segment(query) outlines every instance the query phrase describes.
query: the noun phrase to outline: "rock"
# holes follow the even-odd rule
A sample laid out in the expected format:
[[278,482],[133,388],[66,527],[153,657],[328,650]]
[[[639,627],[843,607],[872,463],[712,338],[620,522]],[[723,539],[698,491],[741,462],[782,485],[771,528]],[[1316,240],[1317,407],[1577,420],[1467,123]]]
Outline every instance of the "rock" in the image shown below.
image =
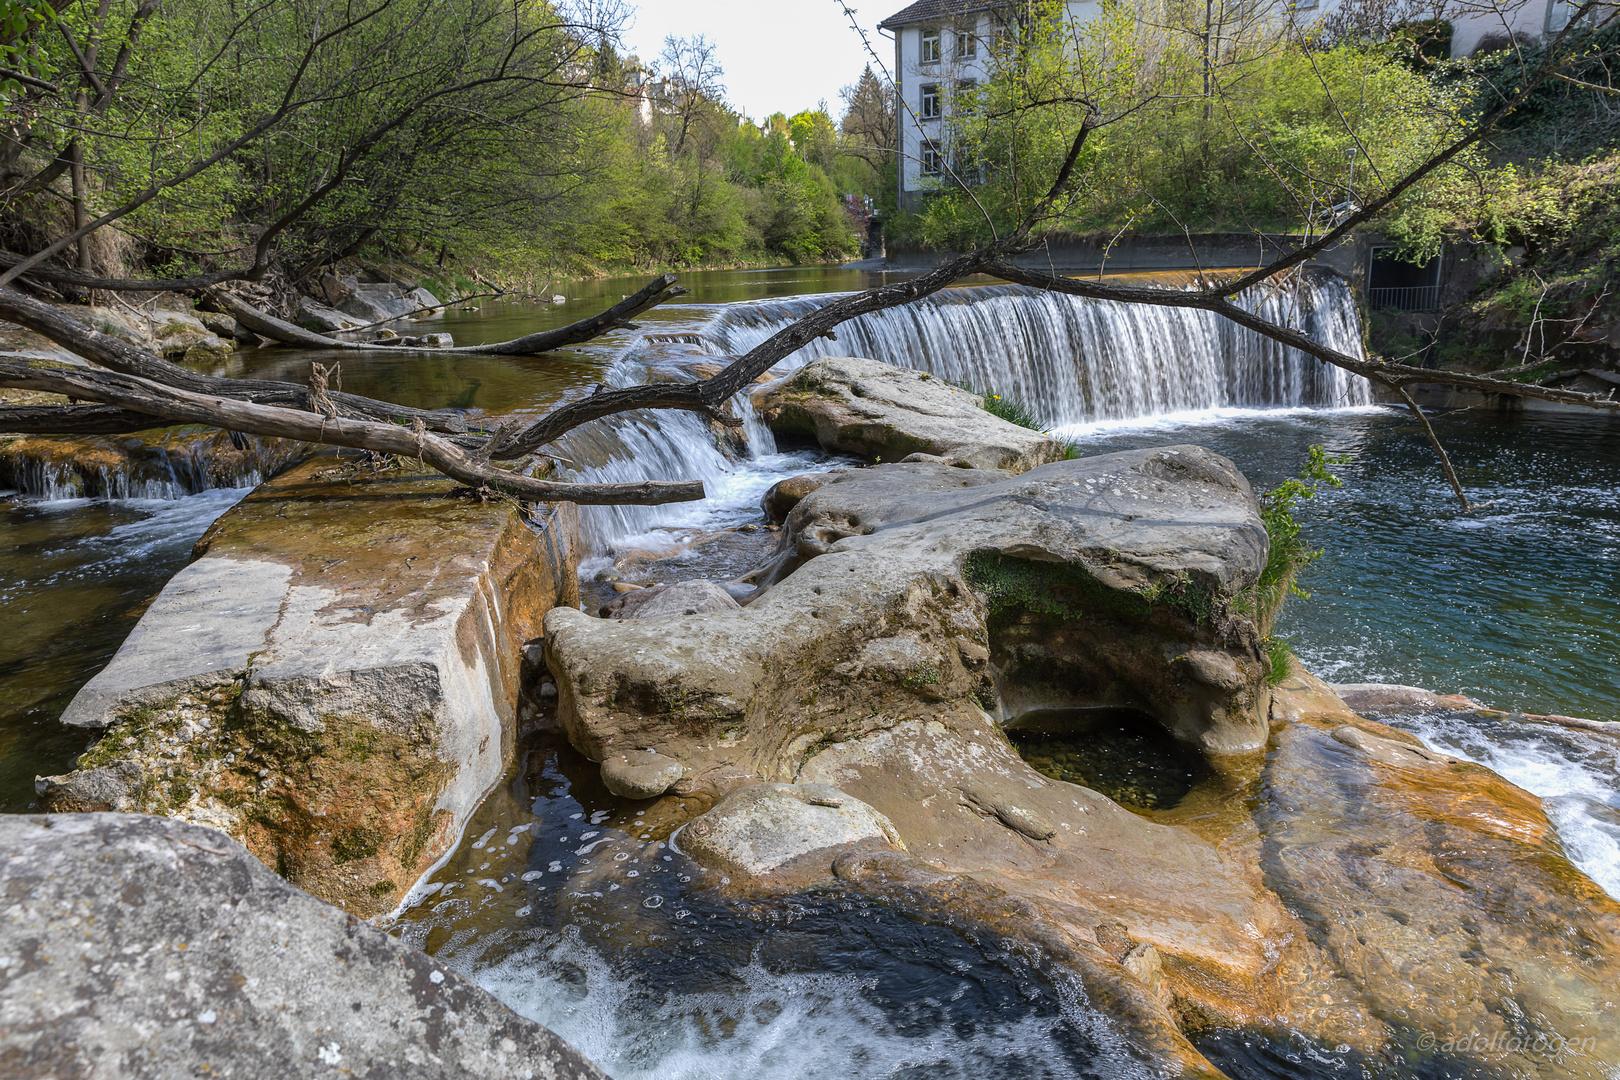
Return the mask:
[[559,294],[551,296],[551,303],[558,304],[566,303],[567,299],[566,297]]
[[183,363],[199,364],[229,360],[235,351],[234,339],[229,341],[210,336],[191,344],[183,353]]
[[[1319,942],[1348,986],[1342,992],[1302,986],[1299,1000],[1324,1013],[1346,997],[1391,1022],[1390,1050],[1411,1064],[1443,1065],[1455,1076],[1598,1077],[1620,1051],[1620,905],[1569,864],[1539,800],[1481,767],[1392,742],[1380,746],[1360,732],[1292,724],[1281,729],[1265,772],[1265,794],[1254,814],[1265,842],[1264,873]],[[1547,1054],[1548,1044],[1567,1047],[1564,1053]]]
[[399,337],[397,333],[390,329],[384,328],[373,331],[372,335],[372,339],[378,341],[387,341],[395,339]]
[[776,784],[753,785],[727,795],[714,807],[685,825],[676,838],[681,850],[699,862],[748,880],[738,884],[802,884],[831,877],[834,859],[857,845],[904,850],[904,844],[887,818],[868,805],[827,784]]
[[318,281],[319,298],[327,305],[337,305],[353,294],[355,288],[329,273],[323,273]]
[[194,347],[203,346],[205,354],[222,349],[228,354],[231,349],[206,328],[198,317],[188,312],[165,310],[158,313],[161,323],[155,317],[152,335],[156,342],[156,348],[166,359],[183,360]]
[[354,328],[360,326],[362,321],[351,317],[343,312],[320,304],[306,297],[301,297],[293,321],[298,325],[307,329],[330,333]]
[[622,798],[649,799],[659,797],[684,778],[687,771],[681,763],[649,750],[632,750],[625,753],[611,754],[603,760],[600,771],[603,782],[610,792]]
[[826,450],[854,454],[872,461],[898,462],[914,454],[932,455],[947,463],[978,469],[1003,469],[1019,472],[1064,458],[1065,448],[1051,437],[1010,423],[983,410],[980,398],[924,373],[860,358],[823,358],[811,362],[795,374],[762,387],[753,393],[754,406],[775,432],[811,436]]
[[339,311],[350,316],[359,323],[363,325],[393,320],[399,316],[398,305],[399,297],[397,287],[360,285],[352,294],[337,305]]
[[609,618],[620,620],[662,618],[672,616],[721,613],[740,610],[740,605],[724,588],[710,581],[694,580],[632,591],[613,601],[603,609]]
[[[912,717],[991,710],[1008,719],[1039,708],[1107,706],[1140,708],[1191,744],[1216,753],[1252,752],[1266,741],[1268,704],[1258,633],[1231,603],[1257,579],[1268,545],[1251,490],[1229,462],[1197,447],[1176,447],[1055,463],[1019,476],[925,464],[885,465],[836,477],[805,498],[787,519],[776,563],[745,609],[652,620],[608,621],[560,609],[547,618],[548,664],[564,688],[563,722],[578,749],[594,759],[613,743],[652,746],[695,767],[703,760],[775,780],[792,778],[806,747]],[[1222,654],[1242,680],[1236,689],[1211,685],[1194,674],[1215,661],[1180,662],[1180,656]]]
[[454,347],[454,340],[452,334],[440,332],[422,335],[421,341],[424,347],[435,348],[449,348]]
[[403,299],[408,302],[413,309],[427,309],[416,311],[416,317],[423,318],[428,318],[441,313],[443,305],[439,299],[427,289],[421,287],[417,287],[405,292]]
[[1333,686],[1333,690],[1355,711],[1362,713],[1438,710],[1474,710],[1480,708],[1478,703],[1462,695],[1440,695],[1421,688],[1389,684],[1346,684]]
[[604,1073],[549,1030],[516,1014],[475,985],[346,913],[285,884],[231,839],[218,832],[164,819],[118,814],[0,817],[0,893],[8,901],[0,918],[0,1058],[9,1076],[383,1076],[407,1078],[532,1077],[553,1080],[605,1080]]
[[762,497],[760,507],[763,514],[771,521],[777,524],[784,522],[791,511],[804,497],[825,484],[832,476],[844,472],[840,470],[835,472],[810,473],[784,479],[772,485]]
[[[79,772],[47,780],[42,808],[105,809],[162,814],[221,828],[301,887],[364,916],[388,911],[452,843],[485,793],[498,781],[513,752],[523,645],[539,637],[541,617],[553,603],[578,604],[570,507],[561,507],[536,531],[509,505],[448,497],[451,481],[414,472],[361,473],[324,454],[261,486],[214,524],[197,546],[196,559],[164,587],[110,663],[79,692],[61,717],[70,726],[110,729],[78,762]],[[116,791],[129,763],[140,779]]]
[[233,317],[220,313],[198,311],[198,317],[208,331],[217,337],[226,340],[234,340],[241,329]]
[[143,320],[137,320],[122,312],[103,307],[90,307],[80,318],[97,331],[141,348],[149,348],[153,343],[153,338],[148,324]]

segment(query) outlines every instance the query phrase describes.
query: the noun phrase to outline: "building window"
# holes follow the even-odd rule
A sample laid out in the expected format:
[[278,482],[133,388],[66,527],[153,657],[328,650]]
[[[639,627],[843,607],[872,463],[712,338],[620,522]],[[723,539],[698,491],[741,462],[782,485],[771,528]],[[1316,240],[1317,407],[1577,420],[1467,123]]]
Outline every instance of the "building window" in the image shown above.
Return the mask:
[[974,96],[978,82],[974,79],[962,79],[955,84],[953,102],[953,112],[957,114],[971,114],[975,105]]
[[957,59],[971,59],[976,57],[978,44],[977,37],[973,29],[969,27],[957,28],[955,33],[956,55]]
[[941,58],[941,33],[937,28],[921,30],[920,62],[926,64],[939,62]]
[[938,85],[928,84],[921,87],[920,106],[920,119],[938,119],[941,115],[941,103]]
[[921,147],[921,173],[925,176],[940,176],[943,166],[943,154],[932,140],[924,140]]

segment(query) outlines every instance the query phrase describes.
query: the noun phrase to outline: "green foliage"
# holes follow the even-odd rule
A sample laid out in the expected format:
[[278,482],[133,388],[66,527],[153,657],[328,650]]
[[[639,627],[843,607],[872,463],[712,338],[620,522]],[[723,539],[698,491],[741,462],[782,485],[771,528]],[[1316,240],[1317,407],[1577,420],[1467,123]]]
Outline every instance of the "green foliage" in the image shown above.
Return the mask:
[[[724,105],[713,77],[666,95],[640,61],[613,52],[612,4],[580,13],[545,0],[387,0],[335,14],[325,0],[286,0],[239,9],[207,0],[175,0],[143,8],[138,0],[61,6],[62,33],[32,33],[26,45],[0,44],[0,65],[37,75],[77,68],[68,40],[98,44],[102,81],[127,45],[127,71],[106,100],[87,103],[77,85],[0,83],[0,100],[23,96],[22,108],[7,110],[14,137],[0,141],[0,175],[24,178],[41,173],[75,140],[82,148],[89,179],[85,200],[93,214],[144,198],[116,227],[137,243],[145,270],[178,276],[252,261],[251,242],[281,220],[270,254],[295,272],[353,255],[467,263],[518,274],[845,258],[859,248],[831,177],[844,162],[841,134],[825,111],[807,110],[762,130]],[[62,235],[65,179],[48,193],[0,209],[12,245],[34,250]],[[0,41],[54,16],[47,0],[0,0]]]
[[1265,649],[1267,658],[1266,681],[1272,687],[1279,686],[1289,678],[1292,673],[1294,661],[1294,654],[1290,644],[1286,639],[1274,636],[1267,636],[1262,643]]
[[1255,609],[1262,630],[1269,630],[1289,593],[1305,598],[1310,596],[1296,585],[1296,578],[1300,570],[1323,553],[1306,542],[1293,511],[1301,501],[1314,498],[1323,487],[1339,487],[1343,482],[1330,471],[1330,466],[1348,464],[1348,456],[1327,454],[1321,445],[1312,445],[1300,473],[1260,496],[1261,514],[1270,541],[1268,559],[1255,587],[1256,598]]
[[[980,391],[967,384],[952,382],[954,386],[980,397],[983,409],[987,412],[1017,426],[1037,431],[1050,436],[1049,424],[1041,419],[1028,404],[1017,398],[996,393],[990,390]],[[1072,460],[1080,458],[1079,445],[1071,440],[1051,436],[1064,447],[1064,460]]]
[[[1167,21],[1143,18],[1135,6],[1104,3],[1096,17],[1066,30],[1057,3],[1036,4],[1038,15],[998,59],[994,77],[954,105],[944,135],[963,168],[980,180],[968,193],[944,179],[911,229],[918,240],[954,248],[1007,230],[1042,199],[1090,110],[1105,122],[1091,132],[1077,162],[1075,195],[1053,212],[1043,227],[1084,233],[1132,228],[1145,231],[1295,229],[1319,225],[1321,212],[1352,197],[1361,202],[1416,166],[1457,133],[1473,102],[1472,87],[1441,85],[1409,63],[1415,42],[1346,42],[1328,48],[1261,16],[1234,30],[1216,30],[1223,45],[1218,55],[1204,52],[1209,21],[1250,19],[1219,1],[1214,5],[1171,5]],[[1481,156],[1470,151],[1403,196],[1400,205],[1417,207],[1477,174]],[[1423,219],[1415,216],[1406,228],[1415,232]]]

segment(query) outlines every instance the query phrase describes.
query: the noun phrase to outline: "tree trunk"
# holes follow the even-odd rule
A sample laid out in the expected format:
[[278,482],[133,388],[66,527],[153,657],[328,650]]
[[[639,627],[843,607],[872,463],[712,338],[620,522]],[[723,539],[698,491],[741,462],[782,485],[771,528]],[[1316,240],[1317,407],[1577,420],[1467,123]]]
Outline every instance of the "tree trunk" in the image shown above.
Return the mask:
[[374,352],[378,351],[447,354],[533,356],[589,341],[615,329],[634,327],[629,320],[644,311],[688,291],[677,286],[675,275],[664,275],[605,311],[563,327],[504,342],[483,345],[436,348],[390,345],[385,342],[358,342],[341,339],[310,331],[263,312],[223,289],[209,291],[208,296],[230,313],[243,325],[262,337],[295,347]]

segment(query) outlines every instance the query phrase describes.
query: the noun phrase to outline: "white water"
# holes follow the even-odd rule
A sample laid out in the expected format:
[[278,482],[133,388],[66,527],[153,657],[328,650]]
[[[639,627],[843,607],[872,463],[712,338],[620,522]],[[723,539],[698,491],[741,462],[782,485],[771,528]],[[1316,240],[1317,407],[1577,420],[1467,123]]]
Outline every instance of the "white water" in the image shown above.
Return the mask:
[[756,960],[733,972],[724,990],[654,996],[617,970],[570,931],[546,936],[493,965],[474,972],[478,983],[520,1013],[554,1030],[617,1080],[844,1080],[906,1076],[936,1080],[982,1080],[987,1077],[1051,1080],[1071,1076],[1071,1064],[1052,1052],[1054,1040],[1068,1041],[1078,1034],[1103,1050],[1089,1075],[1120,1080],[1156,1075],[1136,1062],[1107,1021],[1076,996],[1064,1002],[1060,1015],[980,1022],[964,1033],[949,1024],[905,1024],[869,1000],[872,978],[845,974],[775,973]]
[[249,439],[246,452],[229,465],[211,459],[218,438],[204,435],[169,446],[140,446],[118,466],[87,466],[79,462],[32,459],[16,456],[4,464],[4,473],[18,493],[47,502],[69,501],[87,498],[121,501],[172,501],[215,489],[250,489],[263,482],[266,472],[285,458],[271,451],[263,440]]
[[[1205,311],[1089,300],[1014,285],[947,290],[912,304],[860,317],[839,327],[837,340],[820,339],[788,361],[794,367],[818,355],[859,356],[923,370],[950,381],[1019,399],[1040,412],[1047,423],[1058,426],[1233,408],[1338,407],[1370,404],[1368,382]],[[1358,319],[1347,284],[1335,275],[1311,275],[1287,291],[1257,290],[1244,295],[1245,306],[1351,356],[1362,357]],[[740,355],[827,301],[824,297],[737,304],[716,318],[701,335],[718,354]]]
[[[1022,400],[1054,427],[1210,418],[1234,411],[1367,406],[1372,398],[1367,382],[1204,311],[1095,301],[1015,286],[951,289],[910,305],[862,316],[839,327],[837,341],[819,340],[778,365],[784,373],[822,355],[856,355],[927,371],[945,379]],[[668,543],[668,530],[717,529],[740,523],[772,482],[806,468],[801,455],[777,455],[767,428],[756,419],[745,392],[733,404],[745,421],[751,457],[737,463],[718,447],[705,420],[687,412],[640,414],[571,433],[559,446],[580,479],[598,482],[699,479],[710,494],[704,502],[666,507],[582,508],[586,548],[596,553]],[[631,344],[606,375],[611,386],[641,382],[660,355],[657,343],[679,342],[717,356],[740,355],[831,299],[823,296],[740,303],[719,310],[694,333],[644,337]],[[1359,325],[1349,287],[1336,275],[1307,275],[1293,290],[1246,293],[1247,304],[1280,324],[1297,327],[1338,350],[1361,357]]]
[[1436,751],[1461,757],[1486,767],[1540,798],[1572,862],[1615,898],[1620,899],[1620,790],[1615,783],[1620,774],[1620,744],[1611,738],[1522,719],[1483,719],[1469,714],[1445,713],[1380,717],[1415,734]]

